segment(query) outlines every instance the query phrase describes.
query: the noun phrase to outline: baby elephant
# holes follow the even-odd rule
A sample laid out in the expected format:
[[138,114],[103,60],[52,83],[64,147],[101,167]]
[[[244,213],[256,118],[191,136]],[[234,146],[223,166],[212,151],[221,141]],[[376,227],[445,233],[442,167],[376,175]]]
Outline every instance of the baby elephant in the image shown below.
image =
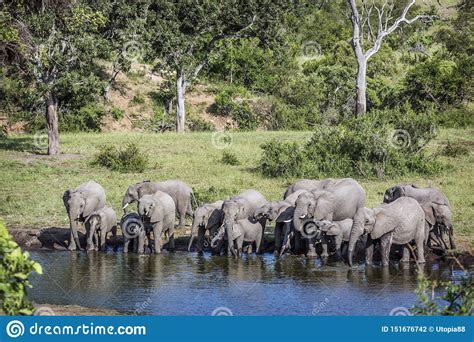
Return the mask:
[[174,225],[176,208],[172,197],[166,193],[158,191],[151,195],[144,195],[139,200],[138,211],[143,223],[145,226],[150,225],[152,229],[154,238],[154,253],[161,253],[162,243],[162,233],[166,233],[169,239],[168,250],[174,250]]
[[323,250],[321,256],[323,258],[328,257],[328,238],[333,238],[334,240],[336,251],[336,256],[339,261],[342,257],[342,249],[341,251],[342,242],[349,242],[350,234],[353,223],[353,219],[346,219],[341,221],[327,221],[329,220],[317,221],[315,222],[316,226],[321,230],[322,234],[321,240],[322,242],[322,248]]
[[117,228],[117,219],[115,211],[109,207],[103,207],[92,214],[86,224],[87,236],[87,250],[98,250],[105,251],[105,247],[106,236],[108,232],[112,232],[115,239]]
[[[263,228],[261,223],[253,218],[246,218],[244,219],[238,220],[233,224],[232,231],[232,238],[233,242],[229,242],[231,252],[234,256],[238,257],[242,257],[242,252],[243,242],[249,242],[250,244],[247,251],[250,255],[252,252],[252,243],[255,242],[257,255],[260,251],[260,246],[262,235]],[[224,238],[225,232],[225,226],[222,226],[219,231],[216,237],[212,241],[211,246],[216,244],[219,240]]]
[[123,253],[128,253],[130,246],[130,242],[132,242],[132,251],[136,253],[141,254],[145,253],[147,246],[147,240],[146,231],[142,221],[137,213],[131,212],[123,216],[121,220],[120,226],[121,226],[124,243]]

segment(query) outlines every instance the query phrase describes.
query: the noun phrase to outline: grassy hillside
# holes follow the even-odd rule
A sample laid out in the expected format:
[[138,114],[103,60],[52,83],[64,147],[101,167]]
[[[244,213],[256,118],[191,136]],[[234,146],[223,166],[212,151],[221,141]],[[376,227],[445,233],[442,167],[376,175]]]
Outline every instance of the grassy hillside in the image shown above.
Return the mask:
[[[2,173],[0,180],[0,215],[10,228],[67,226],[67,217],[61,199],[63,192],[69,187],[74,187],[92,178],[104,186],[107,192],[107,202],[119,212],[121,199],[128,185],[146,179],[157,181],[176,178],[182,179],[193,187],[198,199],[216,199],[237,193],[246,188],[257,188],[270,200],[280,199],[285,188],[294,179],[265,179],[255,170],[261,153],[260,144],[273,138],[280,140],[301,141],[309,137],[311,132],[240,132],[230,134],[230,145],[225,148],[235,154],[241,163],[235,167],[221,162],[223,150],[218,148],[224,139],[217,133],[192,133],[178,136],[174,134],[100,133],[63,134],[61,138],[62,154],[54,158],[33,152],[34,144],[43,143],[38,138],[22,135],[0,141],[0,162]],[[453,206],[456,233],[464,249],[472,249],[474,240],[474,196],[472,190],[474,186],[474,173],[472,169],[474,144],[473,129],[442,130],[437,140],[431,144],[432,151],[438,151],[448,139],[452,142],[461,141],[470,150],[469,155],[455,158],[441,157],[449,167],[442,175],[429,179],[447,194]],[[149,155],[149,164],[146,172],[124,174],[91,165],[91,161],[99,146],[105,144],[121,146],[134,141]],[[400,182],[413,182],[423,186],[428,185],[428,179],[413,176],[402,179],[384,180],[359,180],[367,191],[369,207],[380,203],[385,188]]]

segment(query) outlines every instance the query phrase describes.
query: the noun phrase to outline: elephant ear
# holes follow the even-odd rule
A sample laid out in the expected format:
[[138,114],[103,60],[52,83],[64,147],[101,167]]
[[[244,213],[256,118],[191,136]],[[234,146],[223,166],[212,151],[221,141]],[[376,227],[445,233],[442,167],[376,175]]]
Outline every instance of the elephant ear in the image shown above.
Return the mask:
[[242,231],[240,227],[240,225],[236,224],[235,223],[232,227],[232,239],[234,240],[238,238],[242,233]]
[[425,214],[425,220],[432,226],[434,226],[436,222],[436,220],[434,210],[432,203],[426,203],[422,205],[423,210]]
[[293,218],[295,207],[291,206],[288,207],[282,209],[284,209],[285,210],[281,210],[278,214],[277,218],[276,219],[276,223],[288,222],[292,220]]
[[330,192],[322,191],[315,193],[316,202],[315,211],[313,217],[317,220],[326,220],[331,221],[333,220],[334,204],[334,197]]
[[82,215],[86,220],[97,210],[100,208],[98,208],[99,202],[99,198],[96,196],[88,196],[85,200],[85,205],[83,210]]
[[161,207],[159,201],[155,200],[153,202],[154,204],[153,211],[150,218],[150,222],[154,223],[157,222],[158,222],[163,219],[161,211],[162,208]]
[[69,210],[69,205],[68,201],[70,197],[70,196],[73,191],[72,189],[67,189],[64,193],[62,198],[63,200],[63,202],[67,210]]
[[373,228],[370,233],[372,239],[377,239],[386,234],[393,231],[397,228],[397,221],[393,217],[388,214],[386,210],[382,209],[375,212],[375,223]]

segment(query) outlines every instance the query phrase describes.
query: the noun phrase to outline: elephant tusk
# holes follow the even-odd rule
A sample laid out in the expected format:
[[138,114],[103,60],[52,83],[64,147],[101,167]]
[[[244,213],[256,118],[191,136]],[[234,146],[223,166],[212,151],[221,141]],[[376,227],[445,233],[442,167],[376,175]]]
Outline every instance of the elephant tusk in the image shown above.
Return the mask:
[[282,221],[285,223],[289,223],[293,220],[291,219],[287,220]]
[[124,210],[128,207],[129,203],[128,203],[124,205],[122,209],[123,210]]
[[298,218],[302,219],[306,218],[306,215],[302,215]]

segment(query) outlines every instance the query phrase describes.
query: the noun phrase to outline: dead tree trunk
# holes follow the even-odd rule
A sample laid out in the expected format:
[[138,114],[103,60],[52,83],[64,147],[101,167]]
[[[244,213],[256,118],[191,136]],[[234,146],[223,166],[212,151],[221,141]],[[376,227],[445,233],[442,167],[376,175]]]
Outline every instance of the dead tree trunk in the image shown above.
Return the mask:
[[47,150],[48,155],[55,155],[59,153],[59,140],[58,117],[58,105],[57,100],[54,94],[49,94],[46,101],[46,110],[45,115],[48,134],[48,152]]
[[185,133],[185,103],[186,81],[185,76],[183,70],[177,70],[176,80],[177,100],[176,123],[176,129],[177,133]]
[[365,60],[358,60],[358,68],[356,82],[356,105],[355,112],[356,116],[362,115],[367,111],[366,95],[367,85],[366,80],[367,64]]

